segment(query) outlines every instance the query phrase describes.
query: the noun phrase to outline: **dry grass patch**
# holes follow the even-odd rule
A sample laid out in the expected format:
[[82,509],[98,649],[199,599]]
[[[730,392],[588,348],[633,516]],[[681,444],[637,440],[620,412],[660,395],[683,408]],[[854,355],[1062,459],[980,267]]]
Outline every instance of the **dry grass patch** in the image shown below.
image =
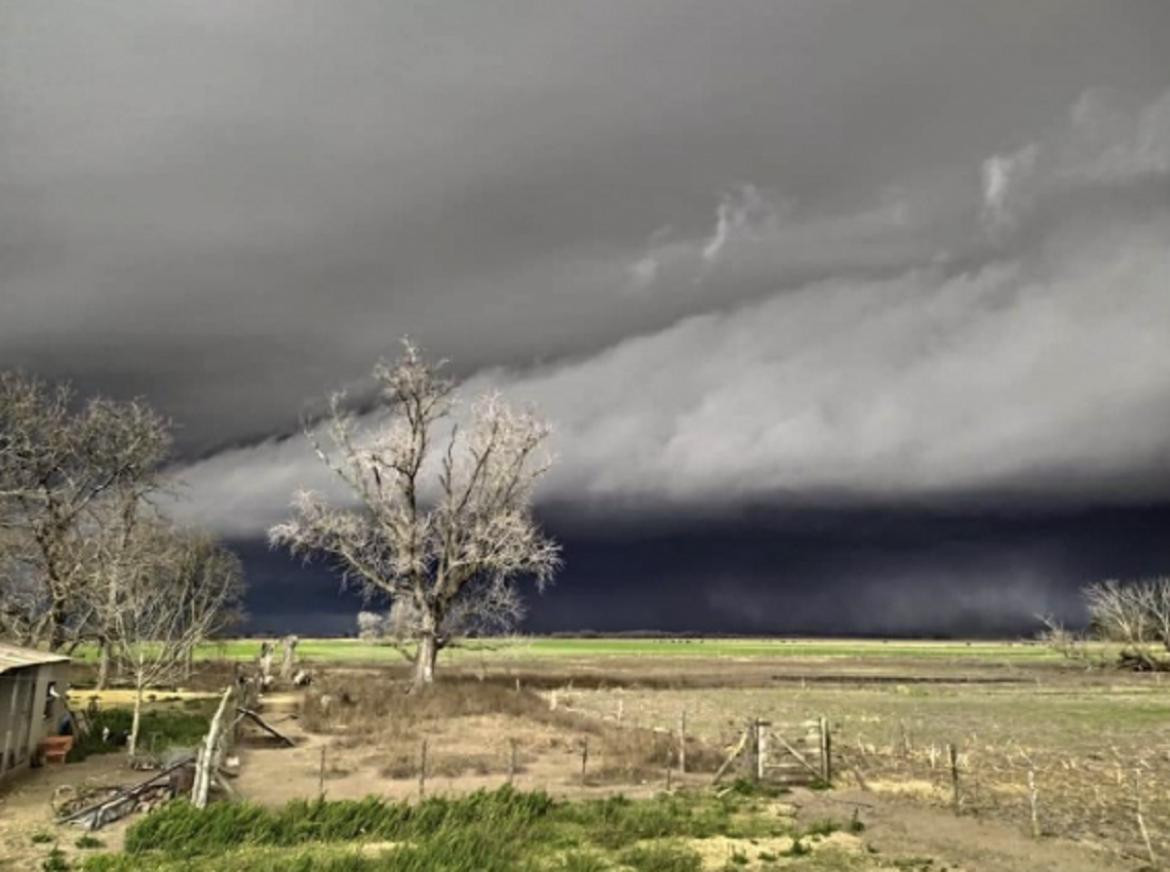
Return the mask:
[[[588,747],[587,783],[616,784],[656,781],[663,777],[666,766],[677,767],[678,740],[675,734],[635,727],[621,727],[580,712],[553,709],[537,692],[498,682],[451,678],[419,693],[407,693],[408,685],[367,672],[340,671],[323,676],[305,695],[301,707],[301,723],[308,731],[331,736],[330,746],[342,750],[375,748],[377,752],[363,756],[362,763],[375,768],[382,777],[394,779],[415,778],[419,772],[422,739],[428,742],[427,776],[450,777],[505,774],[510,768],[510,754],[503,740],[517,738],[517,775],[540,754],[562,755],[567,778],[579,769],[582,751]],[[690,772],[713,772],[722,761],[723,753],[695,738],[687,739],[687,767]],[[479,737],[491,735],[502,747],[487,753],[476,747]]]

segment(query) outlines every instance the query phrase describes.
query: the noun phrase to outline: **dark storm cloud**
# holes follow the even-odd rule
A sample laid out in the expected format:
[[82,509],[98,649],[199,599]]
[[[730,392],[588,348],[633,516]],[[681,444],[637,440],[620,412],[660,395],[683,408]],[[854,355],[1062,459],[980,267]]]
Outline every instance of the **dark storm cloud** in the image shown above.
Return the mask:
[[[9,3],[0,12],[0,283],[0,363],[73,378],[86,389],[145,393],[179,420],[184,450],[199,450],[291,426],[304,398],[358,376],[405,331],[456,359],[461,371],[594,352],[628,336],[662,330],[686,314],[733,305],[816,279],[906,269],[963,244],[981,160],[1033,142],[1086,88],[1105,85],[1148,102],[1166,85],[1161,49],[1168,24],[1166,5],[1056,2],[698,3],[479,4],[119,3]],[[785,239],[771,258],[740,249],[738,269],[713,268],[696,283],[689,262],[715,243],[713,217],[722,202],[729,222],[745,185],[763,194]],[[666,293],[639,290],[650,272]]]
[[[1077,593],[1084,584],[1107,576],[1139,576],[1163,570],[1170,555],[1164,541],[1170,506],[1165,505],[1056,514],[940,513],[916,509],[782,513],[761,508],[748,515],[696,524],[677,519],[653,524],[550,525],[565,546],[566,568],[545,595],[528,594],[528,632],[591,630],[605,632],[647,630],[738,633],[1003,636],[1034,634],[1044,613],[1076,626],[1086,618]],[[250,627],[257,632],[353,633],[361,601],[355,594],[338,595],[337,577],[320,564],[307,565],[252,542],[235,543],[251,567]]]

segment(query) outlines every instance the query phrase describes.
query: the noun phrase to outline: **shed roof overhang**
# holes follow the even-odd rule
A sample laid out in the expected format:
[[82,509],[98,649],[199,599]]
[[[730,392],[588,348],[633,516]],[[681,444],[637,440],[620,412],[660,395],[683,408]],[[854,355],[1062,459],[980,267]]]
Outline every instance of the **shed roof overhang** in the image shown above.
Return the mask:
[[67,662],[71,659],[67,656],[0,643],[0,674],[15,670],[38,665]]

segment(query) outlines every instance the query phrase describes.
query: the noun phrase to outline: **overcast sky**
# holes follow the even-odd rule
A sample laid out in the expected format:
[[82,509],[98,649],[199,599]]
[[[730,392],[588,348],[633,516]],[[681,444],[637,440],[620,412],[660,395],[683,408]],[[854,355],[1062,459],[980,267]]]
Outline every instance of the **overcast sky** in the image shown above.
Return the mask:
[[[178,424],[178,472],[188,485],[180,516],[248,542],[284,513],[293,488],[323,482],[302,437],[278,441],[325,392],[347,384],[359,393],[372,363],[407,333],[452,363],[468,397],[489,386],[539,406],[554,423],[559,462],[540,499],[569,541],[604,518],[623,518],[627,543],[655,530],[774,513],[919,511],[933,515],[1158,510],[1170,501],[1170,10],[1165,0],[811,0],[807,2],[345,3],[14,0],[0,5],[0,368],[19,367],[120,397],[144,395]],[[1054,547],[1030,548],[1021,570],[980,570],[987,590],[1081,582]],[[860,557],[838,574],[873,586],[931,575],[919,554],[867,573]],[[786,589],[785,569],[737,569],[750,584]],[[579,563],[599,562],[606,546],[592,538]],[[1170,557],[1150,544],[1143,569]]]

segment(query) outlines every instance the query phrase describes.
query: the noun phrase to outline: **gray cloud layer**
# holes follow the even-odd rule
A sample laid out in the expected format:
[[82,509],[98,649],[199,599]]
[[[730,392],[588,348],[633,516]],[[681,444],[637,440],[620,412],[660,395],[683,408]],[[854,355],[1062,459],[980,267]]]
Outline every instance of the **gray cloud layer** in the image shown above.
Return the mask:
[[[490,370],[466,381],[465,395],[498,388],[519,402],[532,402],[554,420],[560,461],[543,492],[547,500],[709,508],[768,498],[800,503],[899,500],[1141,501],[1167,497],[1170,485],[1170,199],[1151,211],[1140,188],[1170,191],[1170,92],[1129,113],[1077,103],[1068,121],[1018,151],[984,160],[984,189],[967,210],[985,238],[978,267],[956,267],[947,253],[884,278],[821,279],[719,311],[690,317],[569,363],[526,371]],[[880,237],[915,220],[902,202],[831,221],[789,220],[755,188],[744,188],[719,204],[708,232],[686,239],[654,241],[629,271],[630,293],[662,295],[708,283],[718,269],[725,284],[750,283],[781,269],[791,240]],[[282,498],[302,484],[329,487],[301,439],[222,454],[186,471],[196,494],[192,514],[237,519],[244,527],[277,519]],[[1088,192],[1113,206],[1101,215],[1084,209],[1056,219],[1044,208],[1049,198],[1064,202]],[[1017,233],[1041,240],[1017,252]]]
[[[1018,491],[1030,497],[1131,499],[1167,495],[1169,183],[1167,4],[1032,0],[743,3],[429,4],[242,2],[86,4],[42,1],[0,9],[0,366],[18,365],[118,394],[143,393],[177,417],[187,455],[293,427],[305,399],[357,378],[406,331],[456,361],[469,393],[490,383],[538,404],[556,421],[562,461],[545,494],[690,507],[744,499],[952,498]],[[224,452],[187,468],[189,513],[225,530],[259,530],[316,471],[301,439]]]

